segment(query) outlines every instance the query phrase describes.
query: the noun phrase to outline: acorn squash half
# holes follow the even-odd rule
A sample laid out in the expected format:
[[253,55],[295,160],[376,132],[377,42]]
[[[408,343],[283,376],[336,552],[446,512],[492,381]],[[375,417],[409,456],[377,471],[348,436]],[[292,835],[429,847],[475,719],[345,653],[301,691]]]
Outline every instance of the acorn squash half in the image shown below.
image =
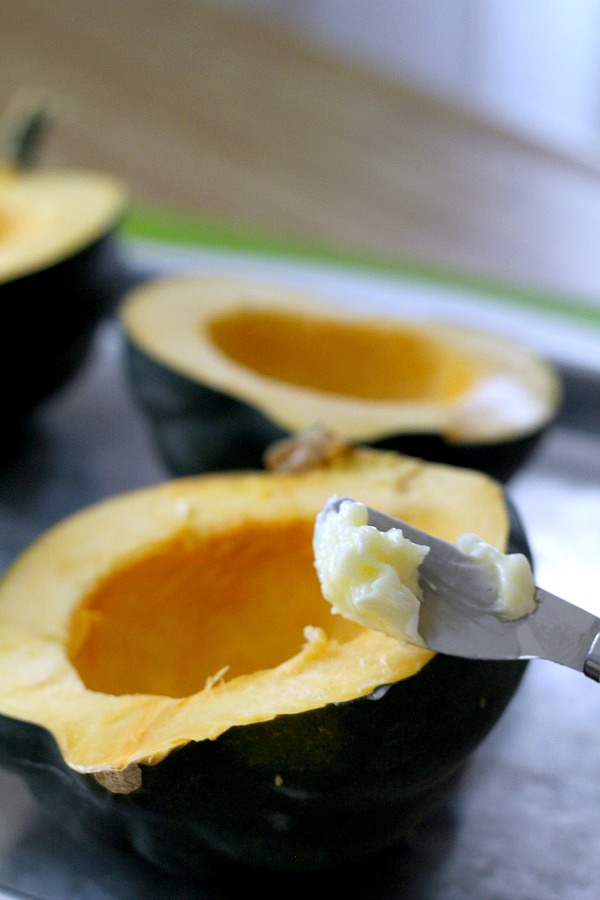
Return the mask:
[[103,316],[112,311],[120,296],[124,269],[115,235],[116,226],[124,213],[126,196],[123,186],[110,176],[88,172],[31,171],[0,176],[0,299],[2,303],[4,331],[19,361],[27,361],[27,374],[15,372],[15,355],[2,354],[0,366],[0,378],[12,387],[6,393],[5,412],[11,422],[23,420],[44,399],[61,387],[77,370],[85,358],[95,328]]
[[128,366],[136,396],[149,419],[158,448],[171,473],[185,475],[203,471],[260,466],[263,451],[273,441],[319,423],[335,432],[343,439],[482,470],[505,481],[525,459],[556,414],[560,396],[560,384],[552,367],[522,346],[497,335],[436,322],[363,316],[308,295],[267,284],[189,277],[160,280],[132,291],[121,306],[121,317],[129,343]]
[[36,107],[19,111],[16,123],[11,121],[0,149],[0,293],[5,339],[15,350],[0,357],[0,379],[11,388],[6,390],[3,407],[5,419],[11,427],[20,425],[41,401],[62,386],[81,364],[89,348],[94,329],[103,315],[113,310],[128,282],[115,235],[116,227],[125,213],[128,192],[119,180],[107,174],[73,170],[46,170],[30,165],[30,158],[43,112]]
[[[172,481],[104,501],[55,526],[17,560],[0,583],[0,761],[23,775],[42,802],[80,837],[128,843],[157,865],[194,873],[206,859],[218,858],[278,870],[311,871],[358,861],[391,846],[415,826],[447,792],[462,764],[497,720],[516,689],[524,669],[522,662],[484,662],[440,656],[333,616],[320,591],[312,554],[312,535],[316,513],[333,493],[346,493],[453,541],[463,531],[474,531],[501,548],[518,532],[511,523],[501,487],[484,475],[375,450],[345,449],[323,466],[303,473],[263,472],[207,475]],[[511,547],[525,551],[522,534]]]

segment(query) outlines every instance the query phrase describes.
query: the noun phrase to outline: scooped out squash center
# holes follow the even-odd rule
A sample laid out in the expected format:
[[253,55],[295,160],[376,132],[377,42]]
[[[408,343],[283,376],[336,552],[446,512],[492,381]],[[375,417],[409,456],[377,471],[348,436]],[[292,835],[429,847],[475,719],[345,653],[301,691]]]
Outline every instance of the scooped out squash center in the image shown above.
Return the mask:
[[207,327],[210,338],[222,353],[235,362],[261,375],[301,387],[365,400],[386,401],[418,400],[453,401],[475,384],[480,368],[475,360],[415,330],[400,326],[378,324],[371,321],[328,318],[275,310],[253,310],[240,307],[229,313],[212,318]]
[[297,520],[283,524],[247,523],[236,531],[204,537],[186,529],[137,560],[107,576],[80,604],[72,617],[68,648],[70,659],[88,689],[119,695],[137,693],[184,697],[201,690],[216,677],[224,680],[275,667],[300,652],[305,626],[322,627],[328,635],[344,643],[362,630],[341,617],[331,615],[328,604],[323,600],[313,562],[311,538],[313,521]]

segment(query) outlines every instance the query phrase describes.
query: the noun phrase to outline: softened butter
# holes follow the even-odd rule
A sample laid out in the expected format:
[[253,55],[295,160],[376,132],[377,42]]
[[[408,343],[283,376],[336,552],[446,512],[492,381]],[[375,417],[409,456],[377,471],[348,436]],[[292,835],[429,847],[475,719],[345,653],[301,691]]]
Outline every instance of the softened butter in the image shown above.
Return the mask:
[[368,511],[366,505],[345,499],[336,514],[325,509],[318,515],[314,535],[315,564],[324,596],[331,604],[334,611],[366,627],[374,628],[400,640],[405,639],[422,644],[418,629],[419,610],[422,597],[418,579],[418,568],[430,549],[407,540],[398,527],[384,533],[368,523]]

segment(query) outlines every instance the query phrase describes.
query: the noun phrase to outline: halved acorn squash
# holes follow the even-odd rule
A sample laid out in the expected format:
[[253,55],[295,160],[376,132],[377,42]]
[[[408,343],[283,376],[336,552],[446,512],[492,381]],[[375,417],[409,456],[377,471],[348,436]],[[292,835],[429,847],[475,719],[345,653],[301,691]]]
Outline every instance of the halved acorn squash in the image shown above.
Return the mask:
[[307,471],[216,474],[172,481],[101,502],[54,527],[18,559],[0,583],[0,761],[24,775],[36,795],[81,837],[98,836],[132,846],[158,866],[196,873],[204,859],[220,858],[277,870],[314,871],[367,858],[400,840],[445,795],[465,760],[497,720],[517,687],[525,666],[520,662],[486,662],[443,657],[333,616],[320,591],[311,550],[315,515],[331,495],[346,493],[452,541],[463,531],[474,531],[494,545],[527,551],[523,535],[511,521],[501,486],[486,476],[381,451],[341,447],[325,464]]
[[321,422],[344,439],[483,470],[505,481],[524,460],[556,413],[561,389],[553,368],[527,349],[500,336],[441,323],[358,315],[315,297],[274,286],[235,280],[190,277],[159,280],[132,291],[121,307],[121,317],[129,344],[129,370],[136,394],[151,423],[158,448],[171,473],[178,475],[230,468],[259,467],[264,447],[281,437]]
[[15,375],[15,354],[3,354],[0,366],[0,378],[12,387],[5,392],[4,413],[10,425],[22,423],[37,404],[61,386],[77,369],[85,357],[95,327],[104,314],[113,309],[126,285],[124,266],[114,232],[125,211],[127,195],[124,185],[112,176],[94,172],[70,170],[60,171],[37,169],[30,165],[31,135],[39,109],[22,110],[23,121],[9,122],[17,133],[5,136],[3,152],[0,156],[0,298],[2,302],[4,331],[19,360],[27,359],[28,377]]

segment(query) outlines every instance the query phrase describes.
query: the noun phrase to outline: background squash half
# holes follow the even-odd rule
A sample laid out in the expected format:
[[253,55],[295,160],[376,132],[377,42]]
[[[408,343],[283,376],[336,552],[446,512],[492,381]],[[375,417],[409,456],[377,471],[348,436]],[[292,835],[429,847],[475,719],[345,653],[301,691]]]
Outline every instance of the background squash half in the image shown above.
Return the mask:
[[0,582],[0,762],[25,776],[37,797],[81,838],[127,842],[158,866],[196,873],[206,856],[279,870],[314,871],[367,858],[397,842],[421,821],[448,791],[465,760],[498,719],[519,684],[525,664],[454,659],[397,641],[334,616],[320,592],[311,552],[315,514],[332,494],[348,494],[450,540],[469,530],[498,546],[527,552],[526,542],[498,484],[482,474],[426,463],[385,451],[344,449],[322,466],[300,473],[254,472],[181,479],[105,501],[58,524],[22,555]]
[[96,325],[115,305],[127,283],[124,266],[114,233],[124,214],[129,195],[120,180],[103,173],[72,170],[45,170],[34,166],[31,160],[50,115],[40,98],[18,98],[0,126],[0,297],[4,338],[11,351],[0,356],[0,380],[11,388],[5,391],[3,414],[9,433],[23,424],[36,405],[63,385],[83,361]]
[[260,467],[264,449],[274,440],[321,423],[343,439],[480,469],[505,481],[525,459],[556,414],[560,398],[560,383],[552,367],[527,349],[501,336],[436,322],[361,315],[306,294],[271,285],[235,280],[190,277],[159,280],[132,291],[121,307],[121,318],[129,342],[128,366],[135,392],[149,419],[160,452],[170,471],[179,475],[211,470]]
[[85,358],[96,324],[116,305],[124,269],[114,232],[125,211],[126,194],[122,185],[112,177],[97,173],[33,171],[0,176],[0,300],[2,304],[4,333],[14,352],[1,357],[0,378],[12,387],[6,391],[5,414],[11,422],[20,422],[44,399],[64,384]]

